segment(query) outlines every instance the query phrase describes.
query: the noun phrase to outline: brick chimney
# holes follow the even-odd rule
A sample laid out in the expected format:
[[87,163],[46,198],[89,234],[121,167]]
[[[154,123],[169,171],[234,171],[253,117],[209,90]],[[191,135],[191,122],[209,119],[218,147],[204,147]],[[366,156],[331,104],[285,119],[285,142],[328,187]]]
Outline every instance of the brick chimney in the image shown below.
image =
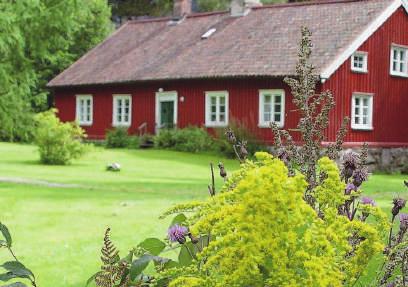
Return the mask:
[[255,7],[262,6],[262,4],[260,0],[232,0],[230,4],[230,6],[231,16],[235,17],[239,16],[243,16],[250,12],[251,8]]
[[192,0],[174,0],[173,13],[174,17],[179,18],[192,13]]

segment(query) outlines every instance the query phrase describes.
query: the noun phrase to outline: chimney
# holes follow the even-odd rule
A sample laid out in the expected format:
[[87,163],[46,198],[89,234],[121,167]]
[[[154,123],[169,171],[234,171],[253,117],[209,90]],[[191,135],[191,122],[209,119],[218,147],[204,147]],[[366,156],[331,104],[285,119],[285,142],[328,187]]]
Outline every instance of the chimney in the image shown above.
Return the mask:
[[262,6],[262,4],[260,0],[232,0],[230,6],[231,16],[235,17],[247,15],[250,12],[251,8],[255,7]]
[[174,17],[179,18],[192,13],[192,0],[172,0],[174,1],[173,12]]

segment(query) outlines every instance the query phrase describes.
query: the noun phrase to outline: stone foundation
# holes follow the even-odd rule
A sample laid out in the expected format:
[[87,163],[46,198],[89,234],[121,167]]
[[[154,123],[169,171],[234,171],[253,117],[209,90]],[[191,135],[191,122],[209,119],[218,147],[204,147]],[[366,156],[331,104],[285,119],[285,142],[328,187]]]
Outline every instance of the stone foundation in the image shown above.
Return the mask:
[[[367,164],[370,172],[374,171],[378,171],[390,173],[399,173],[408,174],[408,148],[369,148],[368,153]],[[350,148],[343,150],[342,154],[352,150],[356,152],[360,152],[362,150],[359,148]]]

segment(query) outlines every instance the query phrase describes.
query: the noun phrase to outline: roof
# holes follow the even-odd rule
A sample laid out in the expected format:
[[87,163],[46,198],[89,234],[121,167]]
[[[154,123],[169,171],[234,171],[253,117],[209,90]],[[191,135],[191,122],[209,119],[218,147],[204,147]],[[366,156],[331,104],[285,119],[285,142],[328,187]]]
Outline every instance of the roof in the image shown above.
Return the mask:
[[[171,25],[171,18],[130,21],[99,45],[90,51],[49,83],[48,87],[89,85],[158,80],[261,76],[276,77],[294,74],[301,26],[307,26],[313,34],[312,39],[314,46],[312,60],[319,74],[328,77],[359,47],[405,0],[369,0],[339,1],[325,0],[327,1],[276,5],[268,5],[254,8],[248,15],[240,17],[231,17],[229,12],[222,12],[194,14],[187,17],[179,23]],[[213,28],[217,30],[206,39],[202,39],[202,35]]]

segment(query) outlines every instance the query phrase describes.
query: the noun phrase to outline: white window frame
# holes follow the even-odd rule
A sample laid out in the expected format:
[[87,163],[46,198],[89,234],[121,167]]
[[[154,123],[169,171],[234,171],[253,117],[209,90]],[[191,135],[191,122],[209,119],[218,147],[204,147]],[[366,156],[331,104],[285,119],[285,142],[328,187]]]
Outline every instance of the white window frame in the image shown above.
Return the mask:
[[[373,101],[374,95],[369,93],[353,93],[352,97],[351,112],[351,128],[355,130],[373,130]],[[355,110],[356,106],[355,104],[355,100],[357,97],[360,98],[360,106],[362,105],[362,101],[365,97],[369,99],[368,104],[368,120],[367,124],[361,124],[363,123],[357,124],[355,122],[355,116],[356,118]],[[361,107],[360,108],[360,112],[359,117],[362,118],[362,112],[363,114]]]
[[[229,95],[228,91],[206,91],[205,94],[205,126],[208,127],[224,127],[228,126],[229,120]],[[225,122],[221,122],[219,121],[220,113],[220,109],[219,100],[221,96],[225,96]],[[217,98],[216,103],[216,119],[215,121],[211,121],[211,98],[215,96]]]
[[[89,94],[85,95],[76,95],[76,121],[82,126],[91,126],[93,123],[93,96]],[[81,116],[80,103],[82,101],[88,101],[86,100],[90,100],[90,120],[81,120]]]
[[[408,77],[408,46],[394,44],[391,45],[390,54],[390,75],[404,77]],[[398,51],[399,52],[403,51],[405,54],[405,59],[404,61],[400,61],[399,59],[398,63],[400,63],[402,62],[405,68],[405,71],[401,72],[402,71],[394,71],[393,68],[394,59],[393,57],[394,51]]]
[[[115,127],[130,127],[132,122],[132,95],[128,94],[114,94],[113,97],[113,106],[112,121],[112,125]],[[123,121],[119,122],[117,120],[117,100],[127,100],[125,99],[129,99],[129,110],[128,121],[126,122],[122,120]]]
[[264,107],[265,96],[267,95],[271,95],[272,97],[271,108],[271,119],[274,119],[275,114],[275,96],[279,95],[281,98],[281,113],[280,111],[281,116],[280,121],[275,123],[281,128],[284,126],[285,112],[285,91],[282,89],[262,89],[264,90],[259,90],[259,112],[258,127],[263,128],[270,128],[270,123],[273,121],[264,121],[264,115],[265,109],[264,111],[265,105]]
[[[357,51],[352,55],[351,60],[351,70],[355,72],[366,73],[368,72],[368,52],[362,51]],[[355,67],[355,57],[362,57],[363,59],[363,67]]]
[[167,92],[158,92],[156,93],[155,104],[155,113],[156,127],[156,131],[157,131],[161,128],[160,124],[161,120],[161,116],[160,103],[163,102],[169,101],[173,101],[174,106],[173,111],[174,115],[173,116],[174,123],[174,127],[177,127],[178,119],[178,93],[175,91],[171,91]]

